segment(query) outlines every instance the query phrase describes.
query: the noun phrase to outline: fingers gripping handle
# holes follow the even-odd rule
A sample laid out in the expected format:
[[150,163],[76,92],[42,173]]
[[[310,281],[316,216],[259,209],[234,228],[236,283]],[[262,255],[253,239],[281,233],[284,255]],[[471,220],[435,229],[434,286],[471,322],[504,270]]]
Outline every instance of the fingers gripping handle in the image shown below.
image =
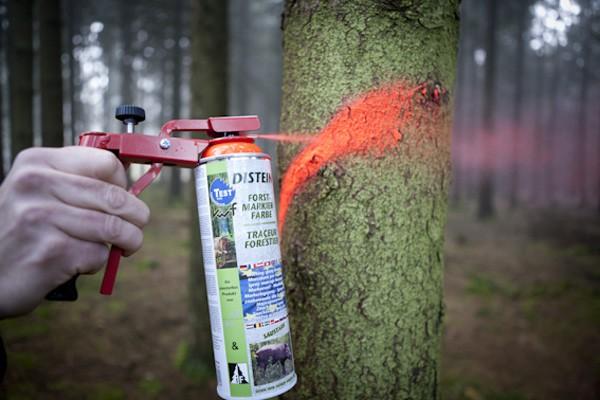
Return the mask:
[[[116,246],[112,246],[110,251],[108,260],[100,290],[100,293],[104,295],[111,295],[113,291],[120,262],[121,257],[123,253],[123,250]],[[151,165],[150,169],[135,182],[134,182],[129,191],[133,195],[138,196],[146,187],[150,185],[159,174],[163,164],[156,163]]]
[[[122,249],[112,245],[100,290],[100,293],[104,295],[111,295],[113,291],[122,253]],[[76,287],[77,274],[68,281],[62,284],[50,292],[46,297],[47,300],[54,301],[75,301],[78,297],[78,293]],[[156,163],[151,165],[150,169],[131,186],[129,192],[137,197],[146,187],[150,185],[159,174],[163,164]]]

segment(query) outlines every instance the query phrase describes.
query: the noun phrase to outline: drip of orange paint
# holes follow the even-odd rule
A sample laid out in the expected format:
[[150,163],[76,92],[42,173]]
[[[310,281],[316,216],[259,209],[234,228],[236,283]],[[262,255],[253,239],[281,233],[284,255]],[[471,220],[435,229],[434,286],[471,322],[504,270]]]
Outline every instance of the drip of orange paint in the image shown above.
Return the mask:
[[[308,146],[295,156],[284,175],[280,191],[279,228],[281,233],[284,225],[286,216],[294,195],[311,178],[326,164],[347,155],[365,153],[379,155],[397,144],[402,138],[402,132],[412,117],[414,109],[413,96],[420,90],[425,95],[427,91],[425,85],[410,86],[401,81],[392,85],[368,91],[343,106]],[[435,87],[433,94],[434,102],[439,93],[439,88]]]

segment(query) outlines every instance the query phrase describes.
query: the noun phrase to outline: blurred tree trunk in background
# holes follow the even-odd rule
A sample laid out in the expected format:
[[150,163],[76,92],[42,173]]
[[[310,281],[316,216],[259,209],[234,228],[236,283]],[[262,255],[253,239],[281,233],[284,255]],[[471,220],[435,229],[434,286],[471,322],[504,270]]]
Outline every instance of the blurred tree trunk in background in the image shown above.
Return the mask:
[[[466,130],[470,128],[469,121],[471,113],[468,104],[468,88],[472,86],[473,70],[473,63],[469,60],[472,56],[473,52],[473,48],[471,28],[472,26],[470,22],[466,20],[468,14],[467,5],[473,4],[464,2],[460,5],[460,16],[461,20],[458,59],[457,81],[455,93],[454,131],[459,133],[458,137],[463,137]],[[462,187],[465,181],[464,176],[466,170],[461,163],[463,157],[457,156],[455,160],[452,173],[453,179],[450,186],[451,190],[450,200],[452,204],[456,206],[460,204],[462,191]]]
[[[192,0],[192,65],[191,69],[192,105],[192,115],[196,118],[223,115],[227,113],[227,74],[228,48],[227,1],[217,0]],[[184,369],[192,372],[195,376],[204,377],[214,374],[214,362],[210,327],[208,314],[204,272],[198,224],[198,217],[195,192],[194,190],[190,204],[190,246],[191,250],[190,265],[189,287],[192,341],[189,347],[185,362]],[[189,185],[193,191],[195,185]]]
[[[281,16],[283,5],[282,0],[256,0],[252,2],[245,0],[230,0],[229,4],[230,16],[229,32],[230,36],[229,43],[230,66],[229,83],[229,105],[228,110],[231,115],[244,115],[255,114],[260,117],[261,125],[261,132],[276,132],[279,128],[281,89],[281,58],[282,53]],[[263,150],[271,156],[273,165],[277,165],[276,148],[276,142],[258,139],[257,143]],[[273,172],[273,181],[278,182],[278,176],[276,168]]]
[[33,0],[9,0],[8,4],[9,26],[8,65],[9,69],[10,91],[11,149],[11,160],[13,160],[20,151],[33,145],[33,22]]
[[168,85],[167,85],[169,69],[168,66],[168,55],[164,55],[164,59],[160,65],[160,75],[162,78],[162,82],[160,92],[160,98],[163,99],[163,103],[160,108],[160,117],[159,119],[161,126],[168,120],[175,119],[167,113],[167,106],[164,101],[169,97],[167,96],[168,90]]
[[543,155],[545,146],[544,139],[545,138],[543,121],[545,98],[544,82],[545,66],[546,56],[541,52],[535,55],[535,75],[534,80],[535,84],[534,91],[534,95],[536,99],[534,112],[533,143],[533,167],[531,171],[533,178],[530,184],[531,198],[534,204],[541,204],[543,164]]
[[494,147],[494,136],[495,86],[496,52],[497,0],[490,0],[487,4],[487,19],[488,23],[485,36],[486,44],[485,49],[486,53],[485,62],[485,75],[483,99],[482,121],[483,133],[483,159],[481,180],[479,185],[478,209],[477,214],[478,218],[483,219],[493,216],[495,212],[494,203],[493,173]]
[[[442,249],[450,171],[450,107],[446,95],[436,104],[428,94],[432,84],[417,89],[413,86],[431,79],[447,89],[453,87],[458,37],[458,2],[425,1],[401,4],[389,1],[317,2],[288,0],[284,17],[284,67],[281,127],[284,132],[299,133],[320,132],[334,115],[355,120],[342,131],[327,131],[339,138],[339,149],[347,141],[356,144],[348,135],[373,143],[394,133],[364,122],[362,117],[376,121],[389,117],[402,138],[376,157],[369,150],[329,160],[295,195],[281,235],[298,383],[284,398],[320,399],[437,399],[442,316]],[[382,87],[374,97],[385,96],[386,107],[400,107],[390,117],[381,107],[357,106],[356,115],[351,103],[363,94]],[[287,145],[279,148],[280,171],[284,173],[300,146]],[[326,154],[336,139],[329,137],[330,142],[314,142]],[[397,86],[413,88],[410,95],[393,92]],[[319,162],[320,152],[312,159]],[[406,117],[406,124],[397,121]]]
[[121,8],[120,17],[120,30],[121,36],[120,41],[123,49],[122,58],[120,62],[121,88],[121,102],[124,104],[135,104],[135,98],[136,86],[133,80],[133,52],[132,43],[134,40],[133,33],[131,27],[131,16],[128,9],[131,6],[126,2],[120,2],[119,7]]
[[[471,83],[468,88],[468,98],[467,109],[469,121],[468,128],[462,140],[468,143],[473,143],[471,153],[478,153],[477,156],[481,157],[478,151],[477,144],[481,142],[481,114],[483,98],[484,94],[482,88],[485,77],[484,70],[480,60],[480,53],[484,46],[482,44],[485,30],[487,26],[485,15],[487,8],[485,2],[469,0],[461,3],[461,7],[467,10],[465,18],[470,21],[471,27],[470,32],[472,36],[472,53],[469,62],[471,66]],[[466,190],[465,197],[470,200],[473,199],[476,201],[479,193],[480,173],[480,169],[475,163],[477,159],[474,154],[471,154],[471,161],[463,179],[466,183]],[[468,154],[465,158],[469,159]]]
[[549,88],[547,98],[550,103],[548,116],[545,126],[545,136],[546,134],[545,147],[546,150],[544,158],[543,167],[544,198],[547,206],[551,206],[555,205],[556,195],[556,187],[555,182],[558,171],[555,167],[559,161],[557,155],[558,153],[555,145],[558,132],[556,127],[559,120],[560,106],[559,88],[563,69],[561,62],[561,58],[562,46],[556,46],[551,61],[551,74],[549,78]]
[[4,138],[4,120],[7,116],[5,114],[4,101],[7,101],[4,97],[5,89],[3,86],[9,82],[3,82],[3,74],[5,66],[7,41],[5,25],[6,17],[6,4],[5,0],[0,0],[0,6],[4,8],[4,12],[0,14],[0,88],[0,185],[5,177],[4,164],[4,149],[5,145]]
[[[175,12],[177,23],[175,24],[174,37],[175,42],[173,54],[173,77],[172,100],[172,115],[170,119],[176,119],[181,118],[181,94],[182,54],[180,43],[182,36],[183,4],[183,0],[175,0]],[[171,172],[169,190],[169,203],[181,199],[182,186],[181,183],[181,168],[170,168]]]
[[[248,86],[254,82],[248,75],[254,68],[258,69],[259,67],[248,62],[249,54],[249,47],[251,39],[248,27],[252,25],[251,15],[250,11],[251,5],[247,0],[229,0],[230,9],[229,22],[229,62],[231,66],[231,73],[229,79],[229,104],[228,108],[232,115],[242,115],[252,113],[246,111],[249,105]],[[260,68],[265,68],[262,64]]]
[[519,144],[524,145],[522,124],[523,98],[525,63],[525,48],[527,39],[525,35],[528,21],[530,17],[528,9],[530,0],[516,0],[517,5],[516,12],[518,21],[517,23],[515,61],[515,87],[512,108],[513,106],[512,117],[513,117],[510,144],[512,149],[511,154],[509,185],[509,207],[514,210],[518,204],[519,170],[519,165],[520,161],[519,154],[523,154]]
[[121,84],[120,80],[119,71],[123,57],[120,53],[122,44],[119,41],[122,36],[121,29],[127,29],[114,22],[119,20],[119,8],[115,7],[109,11],[110,15],[107,19],[106,24],[100,36],[101,43],[104,50],[103,54],[109,73],[109,81],[104,96],[104,130],[111,132],[118,132],[122,130],[122,124],[114,117],[116,109],[121,103],[121,92],[120,88]]
[[60,0],[36,0],[36,13],[39,20],[39,66],[41,101],[41,120],[42,142],[43,146],[59,147],[63,146],[64,139],[63,132],[63,119],[61,47],[61,15]]
[[76,93],[80,86],[78,85],[77,68],[77,64],[75,59],[73,39],[76,31],[76,22],[75,7],[73,3],[76,0],[63,0],[64,13],[66,20],[67,38],[66,42],[67,46],[66,50],[68,55],[69,82],[68,86],[69,100],[69,115],[71,134],[71,140],[73,144],[77,144],[79,132],[76,122],[77,112],[77,97]]
[[71,127],[71,138],[73,145],[79,142],[79,135],[84,129],[81,123],[81,119],[83,107],[81,105],[80,101],[82,85],[79,73],[79,64],[75,56],[75,46],[73,42],[74,38],[79,32],[77,21],[81,17],[75,4],[75,0],[64,0],[63,2],[65,19],[67,32],[66,49],[69,56],[69,116]]
[[[591,23],[591,17],[581,20],[581,25],[583,29],[582,48],[581,46],[582,62],[579,78],[579,96],[577,104],[576,133],[575,140],[577,144],[576,147],[575,158],[576,162],[575,169],[575,195],[581,206],[585,205],[586,199],[587,164],[588,158],[586,153],[588,144],[587,131],[587,110],[588,92],[590,83],[590,68],[592,48],[591,47],[592,34]],[[585,14],[591,2],[584,0],[580,2]]]
[[[4,151],[4,134],[3,130],[4,126],[3,121],[4,117],[3,107],[4,103],[3,92],[3,88],[0,87],[0,185],[3,180],[5,175],[4,166],[4,159],[3,155]],[[4,42],[3,38],[0,38],[0,75],[3,67],[3,59],[2,54],[4,50],[3,45],[4,47]],[[0,24],[3,22],[0,18]]]

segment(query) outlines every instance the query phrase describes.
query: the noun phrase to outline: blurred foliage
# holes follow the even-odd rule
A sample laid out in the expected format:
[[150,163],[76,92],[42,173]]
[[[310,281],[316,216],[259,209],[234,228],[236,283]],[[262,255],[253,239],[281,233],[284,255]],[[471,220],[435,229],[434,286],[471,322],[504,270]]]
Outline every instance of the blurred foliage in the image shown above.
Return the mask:
[[185,376],[192,380],[200,382],[204,382],[211,378],[213,378],[215,374],[214,367],[207,368],[203,362],[198,362],[195,358],[190,356],[189,349],[189,345],[185,340],[178,345],[174,358],[174,364]]
[[140,390],[145,396],[146,398],[151,399],[157,398],[163,390],[163,385],[158,379],[150,377],[146,377],[139,382],[138,386]]
[[512,391],[506,392],[496,391],[478,382],[460,377],[447,377],[441,380],[441,391],[445,400],[526,400],[531,399],[523,395]]

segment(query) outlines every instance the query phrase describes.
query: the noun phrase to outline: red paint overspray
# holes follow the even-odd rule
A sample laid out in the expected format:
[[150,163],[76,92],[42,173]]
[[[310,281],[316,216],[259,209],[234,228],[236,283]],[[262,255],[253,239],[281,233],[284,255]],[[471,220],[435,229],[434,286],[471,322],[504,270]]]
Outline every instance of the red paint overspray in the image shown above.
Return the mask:
[[[291,162],[283,177],[280,194],[279,223],[279,230],[282,231],[287,213],[295,193],[327,163],[347,155],[365,153],[380,155],[397,144],[402,138],[402,130],[408,125],[414,114],[414,95],[420,91],[427,92],[426,85],[411,86],[403,82],[398,82],[391,85],[369,91],[350,101],[341,108],[310,144],[301,151]],[[440,93],[437,86],[432,94],[434,100],[439,100]]]

